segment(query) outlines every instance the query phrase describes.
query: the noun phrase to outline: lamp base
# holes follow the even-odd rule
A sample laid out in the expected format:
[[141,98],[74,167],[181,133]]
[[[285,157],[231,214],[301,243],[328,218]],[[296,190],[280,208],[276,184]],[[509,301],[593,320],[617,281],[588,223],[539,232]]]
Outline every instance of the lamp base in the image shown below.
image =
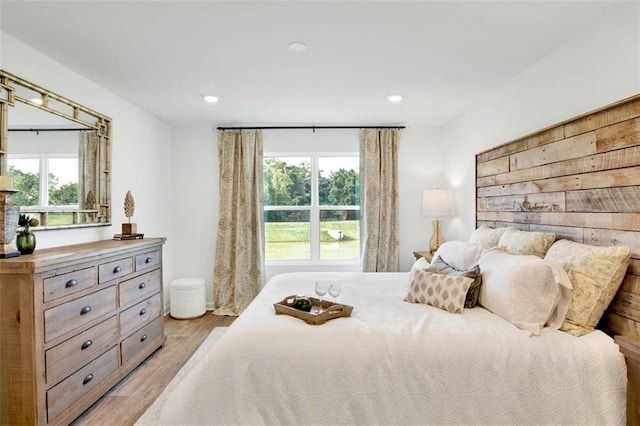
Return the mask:
[[432,236],[430,242],[430,248],[431,254],[434,254],[440,246],[444,242],[444,238],[441,229],[441,220],[438,218],[432,220],[433,230]]

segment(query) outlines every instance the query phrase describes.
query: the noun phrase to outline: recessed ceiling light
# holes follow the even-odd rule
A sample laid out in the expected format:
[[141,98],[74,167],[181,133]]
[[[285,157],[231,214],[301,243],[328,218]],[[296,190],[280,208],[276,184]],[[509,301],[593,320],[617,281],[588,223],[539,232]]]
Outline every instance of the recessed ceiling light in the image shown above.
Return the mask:
[[290,42],[288,46],[289,50],[293,51],[298,53],[303,52],[307,49],[307,45],[305,43],[296,41],[297,42]]
[[393,103],[399,102],[403,99],[402,95],[391,95],[387,97],[390,102],[395,102]]
[[219,99],[217,96],[213,95],[203,95],[203,98],[205,102],[210,103],[215,103],[219,101]]

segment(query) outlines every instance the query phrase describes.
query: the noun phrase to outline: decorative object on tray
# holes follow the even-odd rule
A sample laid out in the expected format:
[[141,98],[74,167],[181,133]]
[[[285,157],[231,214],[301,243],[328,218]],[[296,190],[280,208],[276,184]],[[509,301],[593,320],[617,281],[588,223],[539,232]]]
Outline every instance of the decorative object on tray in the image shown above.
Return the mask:
[[[297,295],[286,296],[282,301],[273,304],[276,314],[286,314],[300,319],[312,325],[320,325],[332,319],[343,317],[349,317],[353,309],[352,306],[336,303],[315,298],[308,298],[314,308],[309,312],[295,308],[296,301],[301,296]],[[318,312],[316,312],[315,306],[319,307]]]
[[19,256],[20,254],[13,246],[16,234],[18,224],[19,208],[11,199],[17,190],[13,189],[13,178],[6,176],[0,176],[0,258],[7,258]]
[[137,233],[137,223],[131,223],[131,217],[133,216],[135,208],[135,202],[130,190],[125,195],[124,205],[124,209],[125,215],[128,219],[128,223],[122,223],[122,235],[132,235]]
[[114,234],[113,240],[134,240],[141,239],[145,238],[143,233],[136,233],[134,234]]
[[31,226],[38,226],[39,222],[37,218],[28,216],[25,214],[19,214],[18,226],[22,228],[18,232],[16,239],[16,244],[17,248],[21,254],[31,254],[34,252],[36,245],[36,239],[35,234],[31,231]]

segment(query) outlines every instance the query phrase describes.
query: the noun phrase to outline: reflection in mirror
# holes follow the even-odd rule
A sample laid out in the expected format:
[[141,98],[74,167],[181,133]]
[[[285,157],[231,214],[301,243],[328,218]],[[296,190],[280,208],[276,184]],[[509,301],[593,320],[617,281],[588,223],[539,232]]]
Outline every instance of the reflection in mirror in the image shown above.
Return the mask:
[[4,174],[13,178],[15,189],[20,191],[12,198],[20,207],[20,211],[38,217],[43,228],[60,228],[109,225],[111,216],[110,207],[110,119],[62,97],[0,70],[1,86],[11,88],[6,103],[0,97],[0,106],[6,110],[0,123],[6,146],[0,153]]

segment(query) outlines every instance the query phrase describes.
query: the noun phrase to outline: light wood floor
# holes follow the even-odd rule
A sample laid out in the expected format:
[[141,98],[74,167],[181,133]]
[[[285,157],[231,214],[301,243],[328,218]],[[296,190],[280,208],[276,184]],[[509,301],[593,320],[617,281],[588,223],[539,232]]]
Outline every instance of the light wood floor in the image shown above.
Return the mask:
[[165,334],[167,338],[164,347],[158,350],[121,381],[104,396],[72,423],[74,425],[116,425],[120,426],[131,425],[138,419],[155,400],[199,346],[215,327],[230,325],[236,317],[215,316],[208,312],[202,317],[190,320],[177,320],[165,316]]

